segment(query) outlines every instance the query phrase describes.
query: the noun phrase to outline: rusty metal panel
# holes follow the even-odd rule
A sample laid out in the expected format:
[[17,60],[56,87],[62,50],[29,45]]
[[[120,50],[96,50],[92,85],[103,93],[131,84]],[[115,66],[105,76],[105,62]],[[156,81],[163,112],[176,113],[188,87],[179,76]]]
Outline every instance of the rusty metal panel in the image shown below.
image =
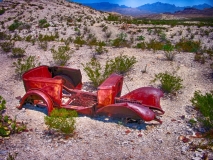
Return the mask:
[[50,72],[52,73],[52,77],[59,76],[61,76],[68,80],[74,85],[75,89],[81,89],[82,87],[82,78],[81,71],[79,69],[75,69],[66,67],[59,66],[55,66],[53,67],[49,67]]
[[158,110],[164,113],[164,112],[161,107],[160,102],[160,98],[163,97],[163,92],[161,90],[151,87],[142,87],[137,89],[136,89],[125,95],[120,97],[122,99],[132,100],[136,100],[141,101],[142,105]]
[[30,89],[32,88],[26,84],[30,81],[27,79],[34,77],[39,77],[48,78],[52,78],[52,74],[49,72],[48,67],[49,66],[41,66],[34,68],[24,73],[22,77],[24,84],[25,90],[28,91]]
[[143,119],[145,121],[149,121],[156,120],[160,122],[156,117],[154,112],[150,109],[149,108],[138,104],[126,103],[116,103],[118,104],[113,104],[106,106],[103,107],[98,110],[97,111],[96,113],[100,115],[105,115],[115,117],[122,117],[126,118],[126,117],[138,120],[139,119]]
[[97,94],[98,102],[99,107],[104,106],[115,103],[115,98],[116,96],[120,96],[122,89],[123,81],[123,77],[117,74],[113,74],[103,82],[98,88]]
[[16,108],[21,109],[26,102],[29,102],[34,103],[34,100],[42,100],[43,102],[46,106],[48,111],[48,115],[50,115],[50,114],[53,109],[53,103],[50,97],[45,93],[42,90],[38,89],[34,89],[30,90],[21,98],[20,105]]
[[31,77],[27,79],[26,78],[24,82],[26,87],[26,88],[31,89],[40,89],[51,97],[53,101],[55,106],[59,106],[61,105],[62,91],[62,80],[60,79],[45,78],[39,77]]
[[155,120],[161,123],[161,121],[156,118],[156,112],[152,110],[157,110],[164,113],[160,105],[160,99],[163,95],[163,92],[161,90],[151,87],[142,87],[135,90],[125,95],[120,97],[122,89],[123,82],[123,78],[121,75],[115,74],[110,75],[98,88],[97,93],[92,93],[80,90],[82,87],[82,78],[80,70],[64,67],[55,67],[41,66],[35,68],[28,71],[23,74],[23,80],[26,92],[23,98],[21,99],[19,108],[21,108],[25,102],[30,100],[33,103],[40,102],[40,100],[44,101],[48,109],[48,113],[52,112],[53,107],[60,107],[75,110],[79,113],[87,115],[92,116],[96,114],[103,114],[109,116],[126,117],[136,119],[143,119],[144,121],[148,121]]

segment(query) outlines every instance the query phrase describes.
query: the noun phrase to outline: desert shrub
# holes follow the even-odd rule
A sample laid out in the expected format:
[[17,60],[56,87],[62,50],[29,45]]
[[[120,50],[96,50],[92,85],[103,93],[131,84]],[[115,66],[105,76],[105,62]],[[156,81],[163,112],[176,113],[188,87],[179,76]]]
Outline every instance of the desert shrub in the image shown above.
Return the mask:
[[32,35],[28,35],[25,39],[27,42],[31,42],[32,38]]
[[112,46],[117,47],[127,47],[128,46],[127,39],[126,41],[127,34],[122,32],[122,33],[119,34],[118,33],[117,38],[112,41]]
[[72,37],[68,37],[65,41],[65,43],[64,41],[65,45],[69,45],[72,41],[73,43],[73,41]]
[[16,20],[15,20],[13,24],[12,24],[7,28],[11,31],[13,31],[19,28],[20,25],[21,27],[22,23],[23,22],[20,22]]
[[21,23],[19,27],[17,28],[20,30],[26,29],[30,29],[31,27],[31,25],[26,23]]
[[100,45],[96,47],[95,50],[98,55],[99,53],[99,55],[104,53],[107,52],[107,48],[106,50],[102,45]]
[[15,67],[15,72],[17,76],[19,76],[20,79],[22,75],[22,74],[30,69],[31,69],[40,65],[40,64],[35,56],[30,56],[26,58],[20,58],[15,62],[13,62],[13,66]]
[[121,18],[120,17],[116,15],[110,14],[107,18],[106,20],[109,21],[117,21]]
[[187,40],[183,38],[176,44],[175,48],[176,46],[177,50],[185,52],[197,52],[201,47],[201,43],[202,42],[198,41]]
[[213,127],[213,90],[211,93],[207,93],[203,95],[200,91],[195,91],[194,94],[193,98],[191,100],[193,106],[200,112],[202,116],[199,116],[198,119],[202,124],[202,125],[208,129],[212,129]]
[[12,40],[17,41],[22,41],[23,39],[20,35],[16,34],[15,33],[12,39]]
[[176,53],[174,52],[174,48],[175,48],[172,44],[168,43],[169,44],[165,44],[163,47],[164,53],[167,60],[172,61],[173,61]]
[[140,42],[142,43],[137,43],[135,47],[138,48],[142,49],[146,49],[146,43],[144,42]]
[[1,48],[2,48],[4,52],[10,52],[14,46],[14,45],[15,44],[10,41],[6,41],[2,43],[1,44]]
[[13,48],[12,51],[12,57],[16,58],[20,58],[24,56],[25,52],[25,49],[19,48]]
[[212,59],[213,55],[213,50],[206,50],[207,55],[208,53],[209,59]]
[[165,33],[161,31],[160,30],[159,37],[162,42],[167,42],[167,38]]
[[212,64],[211,62],[210,67],[212,70],[213,72],[213,62]]
[[6,108],[6,101],[1,95],[0,97],[0,136],[5,137],[10,135],[11,134],[18,133],[22,132],[26,130],[26,125],[23,123],[17,123],[15,118],[14,120],[9,117],[8,115],[4,115],[4,111]]
[[66,64],[69,60],[71,57],[71,53],[72,55],[73,51],[71,51],[69,46],[60,46],[59,45],[58,50],[55,50],[53,47],[51,50],[53,57],[54,62],[59,65],[63,65],[62,66],[66,65]]
[[1,9],[0,10],[0,15],[3,15],[5,13],[5,9],[3,8]]
[[85,43],[86,45],[86,41],[84,40],[79,36],[75,38],[74,43],[80,45],[81,48]]
[[39,44],[39,47],[45,51],[47,51],[48,46],[48,42],[46,41],[39,41],[38,46]]
[[4,32],[0,32],[0,40],[7,40],[7,39],[11,37]]
[[92,34],[89,34],[87,38],[87,43],[90,47],[91,46],[97,45],[98,41],[96,37]]
[[176,76],[172,73],[164,72],[166,73],[163,73],[155,74],[155,77],[153,81],[151,82],[156,82],[158,80],[160,81],[162,90],[165,92],[170,93],[174,93],[179,90],[183,88],[182,81],[184,81],[180,78],[182,77]]
[[55,39],[59,38],[57,31],[55,35],[45,35],[39,34],[38,39],[40,41],[55,41]]
[[199,53],[195,53],[194,56],[194,61],[199,62],[202,64],[206,63],[205,62],[205,56],[203,54]]
[[32,35],[28,35],[25,39],[25,41],[33,43],[31,44],[34,45],[36,41],[36,38],[32,37]]
[[50,25],[47,21],[46,19],[43,19],[39,20],[39,27],[42,28],[48,28]]
[[145,37],[141,35],[142,36],[138,36],[137,39],[138,41],[142,41],[145,40]]
[[84,68],[84,70],[89,78],[90,81],[92,81],[93,85],[96,87],[100,85],[105,79],[106,78],[106,74],[102,72],[102,68],[100,63],[97,59],[93,58],[92,57],[91,61],[85,64],[82,64]]
[[130,58],[125,55],[122,55],[121,53],[121,55],[115,58],[116,59],[108,60],[106,63],[104,67],[102,67],[102,66],[98,60],[94,58],[91,59],[91,61],[85,64],[82,64],[87,75],[92,82],[95,87],[99,86],[105,79],[113,73],[122,73],[122,74],[126,72],[136,63],[136,59],[134,56],[130,57]]
[[50,114],[50,116],[46,116],[44,117],[45,123],[51,129],[56,129],[56,130],[68,135],[73,134],[75,129],[75,118],[73,118],[78,116],[76,111],[69,110],[63,109],[53,109],[53,110]]
[[112,68],[113,72],[120,73],[118,74],[123,74],[129,70],[137,61],[135,57],[133,56],[129,58],[127,55],[122,55],[122,54],[119,56],[115,57],[115,59],[111,60],[110,60],[106,63]]
[[161,42],[157,41],[154,39],[152,39],[152,41],[151,39],[149,43],[146,43],[147,49],[153,49],[155,53],[156,50],[161,50],[163,48],[164,44]]

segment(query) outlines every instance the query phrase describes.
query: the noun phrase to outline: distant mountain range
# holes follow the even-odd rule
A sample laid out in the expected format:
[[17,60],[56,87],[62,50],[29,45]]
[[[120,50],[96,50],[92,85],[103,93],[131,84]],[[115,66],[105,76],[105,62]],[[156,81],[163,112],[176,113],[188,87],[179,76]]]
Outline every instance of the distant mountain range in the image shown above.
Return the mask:
[[123,5],[114,4],[107,2],[102,2],[98,3],[83,3],[83,5],[90,7],[97,10],[111,12],[117,12],[121,14],[127,15],[136,16],[144,14],[151,14],[168,13],[175,13],[175,12],[184,10],[186,8],[193,8],[201,10],[208,8],[210,8],[213,6],[203,3],[205,4],[196,5],[192,6],[178,7],[174,5],[171,4],[158,2],[150,4],[147,4],[134,8]]

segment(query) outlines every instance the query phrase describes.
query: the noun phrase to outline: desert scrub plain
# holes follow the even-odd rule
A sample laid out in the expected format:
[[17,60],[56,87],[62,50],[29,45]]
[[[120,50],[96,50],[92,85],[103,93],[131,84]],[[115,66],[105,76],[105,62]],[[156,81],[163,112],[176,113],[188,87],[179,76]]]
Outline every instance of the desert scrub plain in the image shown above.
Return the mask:
[[[3,122],[9,124],[8,118],[2,119],[6,114],[13,119],[13,124],[23,124],[20,132],[11,127],[11,136],[0,136],[0,159],[103,159],[174,159],[179,160],[184,159],[213,159],[212,149],[212,92],[213,88],[212,81],[213,63],[212,59],[213,53],[213,24],[212,19],[156,20],[138,19],[113,13],[100,12],[78,4],[61,0],[57,1],[41,0],[34,1],[24,0],[5,0],[0,5],[0,46],[1,71],[0,80],[0,94],[6,102],[1,100],[1,130]],[[95,59],[100,64],[99,71],[102,74],[107,61],[113,60],[118,56],[136,59],[135,63],[123,74],[124,80],[122,95],[140,87],[149,86],[160,88],[166,92],[161,100],[161,106],[166,113],[160,117],[163,122],[160,126],[152,122],[128,123],[122,119],[102,117],[88,117],[80,116],[76,118],[74,135],[68,138],[61,133],[49,131],[47,126],[44,122],[45,109],[26,105],[26,109],[19,110],[15,107],[20,103],[16,98],[25,94],[24,86],[20,78],[24,71],[39,65],[64,65],[69,67],[81,69],[84,89],[91,92],[95,92],[94,84],[88,76],[84,66]],[[171,89],[172,85],[176,87]]]

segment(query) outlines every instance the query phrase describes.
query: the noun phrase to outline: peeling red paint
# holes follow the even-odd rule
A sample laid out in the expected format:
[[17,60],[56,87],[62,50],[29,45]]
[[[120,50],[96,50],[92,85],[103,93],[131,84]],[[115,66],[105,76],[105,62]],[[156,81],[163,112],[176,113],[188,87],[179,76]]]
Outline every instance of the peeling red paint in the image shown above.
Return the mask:
[[82,78],[80,70],[64,67],[59,67],[39,66],[28,71],[23,74],[23,81],[26,93],[20,100],[20,104],[17,108],[21,109],[26,102],[29,102],[33,104],[37,104],[41,103],[42,105],[46,106],[48,110],[48,115],[54,107],[61,108],[76,110],[78,113],[90,116],[98,115],[102,115],[122,117],[136,119],[142,119],[145,121],[150,121],[155,120],[161,123],[161,120],[157,119],[157,115],[164,113],[160,105],[160,99],[163,95],[163,92],[158,89],[151,87],[142,87],[135,90],[125,95],[121,96],[120,97],[121,93],[123,84],[123,77],[117,74],[113,74],[106,79],[98,88],[97,93],[92,93],[81,90],[82,86]]

